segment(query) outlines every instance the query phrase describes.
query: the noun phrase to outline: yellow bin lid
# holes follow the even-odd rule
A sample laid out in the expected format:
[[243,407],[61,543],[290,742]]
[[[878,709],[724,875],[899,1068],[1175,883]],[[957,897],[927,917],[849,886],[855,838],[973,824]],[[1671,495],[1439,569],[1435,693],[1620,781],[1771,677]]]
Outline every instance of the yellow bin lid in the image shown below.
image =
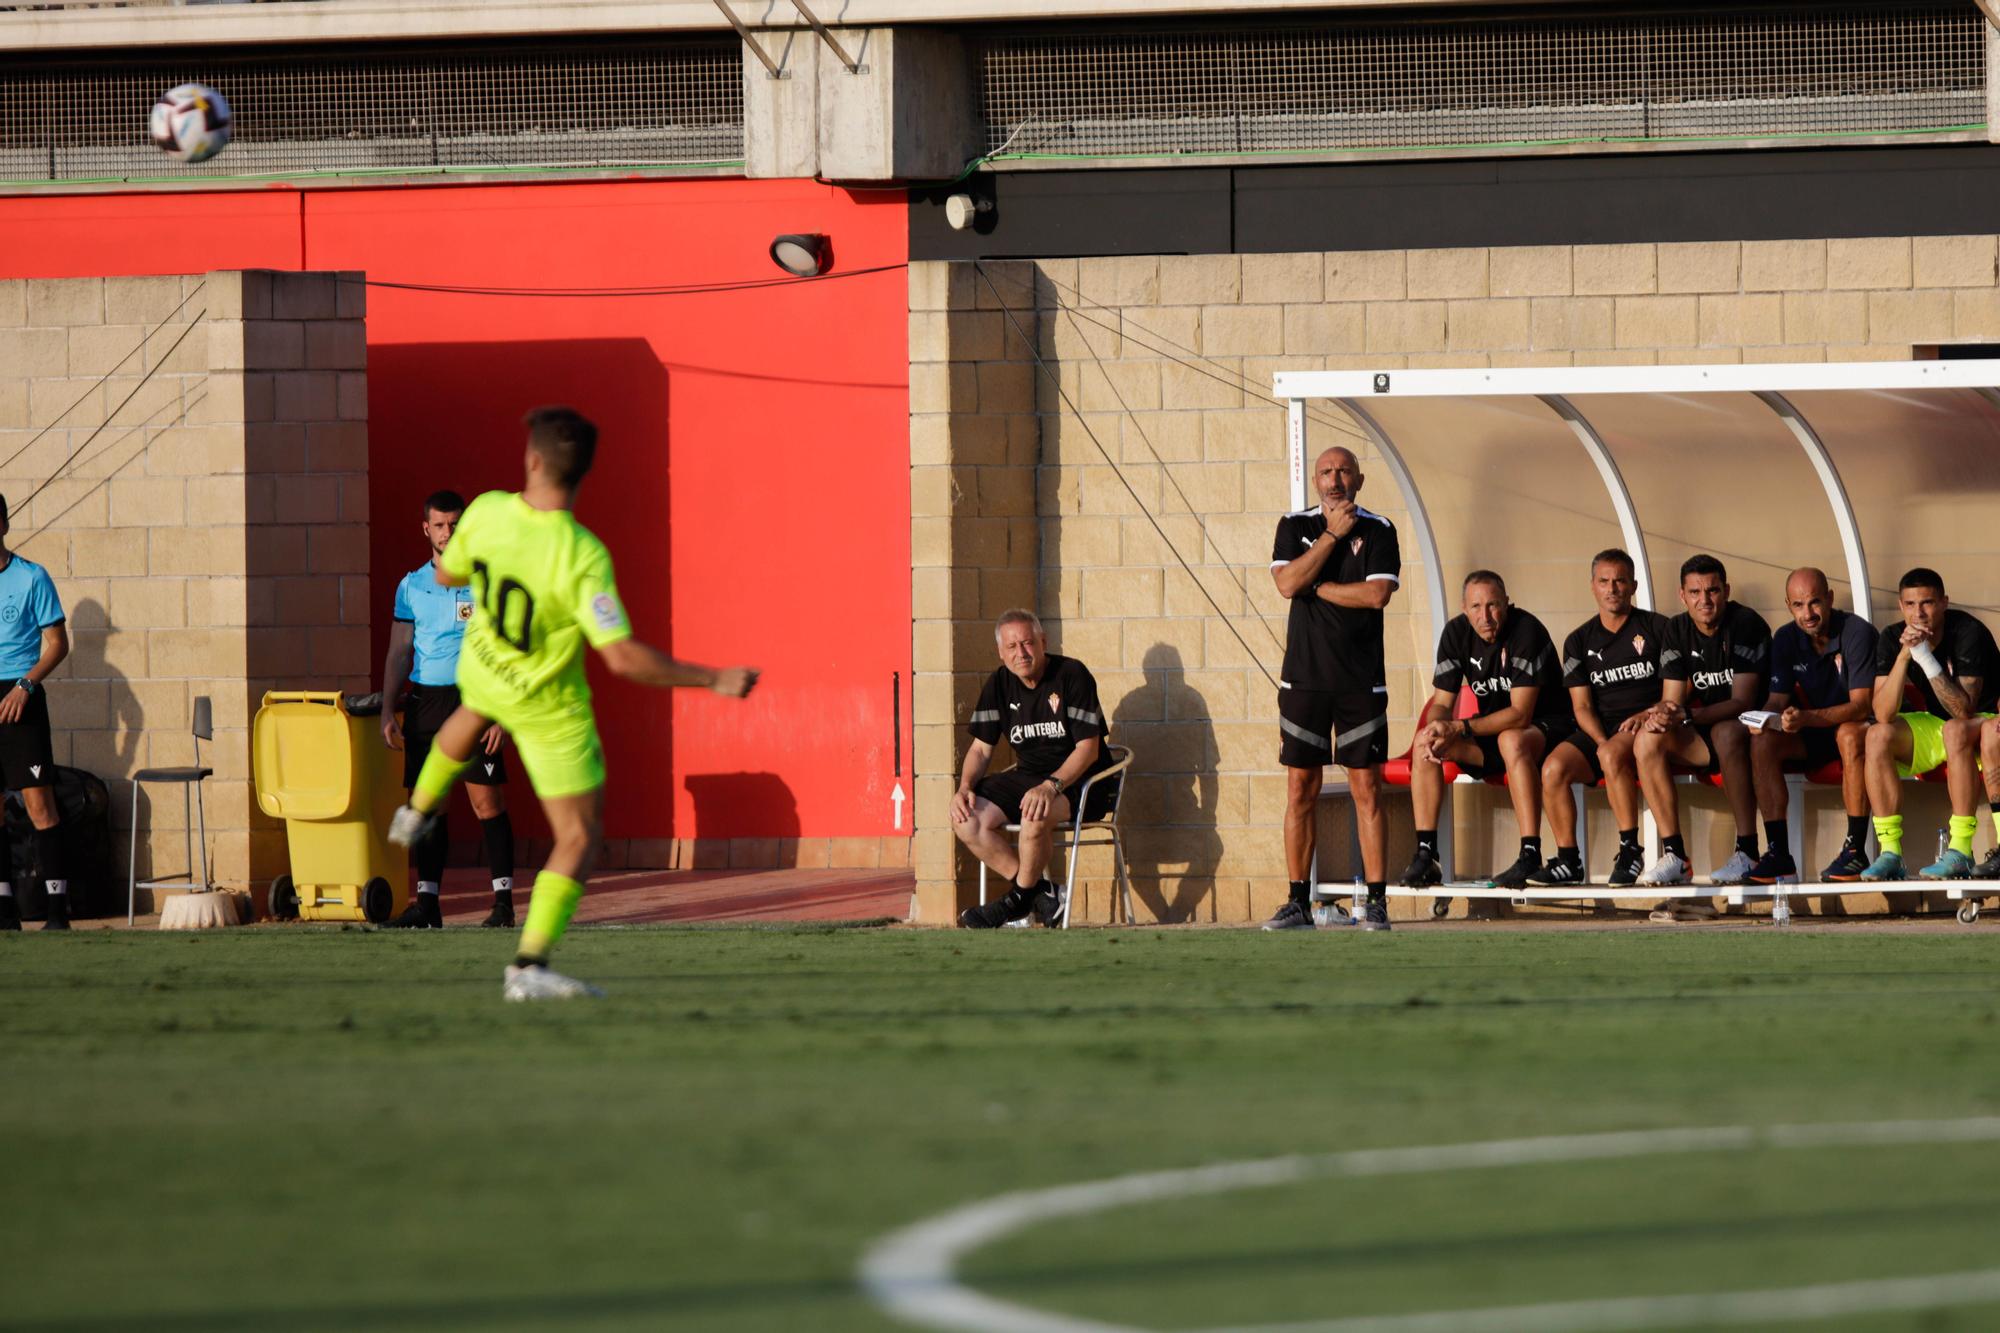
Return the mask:
[[329,819],[345,814],[353,800],[356,769],[349,715],[339,692],[268,691],[253,721],[253,777],[260,807],[272,817],[299,819]]

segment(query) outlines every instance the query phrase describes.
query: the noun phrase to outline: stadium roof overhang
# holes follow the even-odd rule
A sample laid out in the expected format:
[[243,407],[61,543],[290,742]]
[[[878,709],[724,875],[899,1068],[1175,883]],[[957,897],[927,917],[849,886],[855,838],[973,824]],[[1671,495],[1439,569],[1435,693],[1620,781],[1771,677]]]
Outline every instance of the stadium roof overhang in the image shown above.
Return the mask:
[[1288,405],[1291,507],[1309,505],[1308,460],[1326,447],[1368,441],[1383,460],[1409,512],[1404,554],[1420,559],[1433,640],[1458,608],[1447,582],[1479,566],[1500,569],[1518,603],[1539,598],[1589,611],[1581,565],[1597,548],[1620,544],[1635,557],[1639,604],[1653,607],[1662,591],[1658,576],[1695,551],[1713,551],[1729,565],[1739,595],[1782,623],[1784,571],[1803,564],[1824,567],[1854,610],[1873,620],[1893,610],[1893,586],[1904,568],[1927,564],[1943,572],[1955,602],[1992,607],[2000,597],[2000,360],[1502,369],[1279,372],[1274,390]]

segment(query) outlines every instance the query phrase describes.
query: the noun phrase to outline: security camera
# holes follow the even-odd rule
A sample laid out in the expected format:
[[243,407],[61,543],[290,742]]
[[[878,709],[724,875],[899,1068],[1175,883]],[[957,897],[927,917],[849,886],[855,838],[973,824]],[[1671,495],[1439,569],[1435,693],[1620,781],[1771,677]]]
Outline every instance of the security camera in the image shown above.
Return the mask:
[[993,203],[986,199],[976,199],[967,193],[958,193],[949,197],[945,204],[945,212],[948,225],[955,230],[964,230],[973,225],[978,215],[993,212]]

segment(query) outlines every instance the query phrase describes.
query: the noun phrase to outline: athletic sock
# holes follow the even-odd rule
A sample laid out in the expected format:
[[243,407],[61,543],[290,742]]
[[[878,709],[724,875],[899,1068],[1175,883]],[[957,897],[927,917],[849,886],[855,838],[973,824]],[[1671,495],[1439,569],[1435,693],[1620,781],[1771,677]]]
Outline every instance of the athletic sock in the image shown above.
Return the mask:
[[437,896],[440,891],[440,884],[437,882],[420,879],[417,888],[418,894]]
[[1541,860],[1541,842],[1538,835],[1520,838],[1520,854],[1525,857],[1531,857],[1536,860]]
[[1663,854],[1675,856],[1685,862],[1688,858],[1682,834],[1663,836],[1662,843]]
[[1789,852],[1788,820],[1765,820],[1764,825],[1767,850],[1775,852]]
[[1639,845],[1638,838],[1638,829],[1620,829],[1619,834],[1620,850],[1637,849]]
[[1435,828],[1427,830],[1421,828],[1415,831],[1416,846],[1419,852],[1428,852],[1435,858],[1437,850],[1437,832]]
[[492,888],[496,897],[504,897],[511,898],[512,884],[512,877],[496,877],[492,882]]
[[1903,820],[1900,814],[1874,817],[1873,822],[1876,838],[1883,854],[1902,855],[1902,843]]
[[63,841],[60,824],[44,829],[34,829],[35,852],[40,871],[51,894],[60,894],[66,891],[67,869],[63,852]]
[[1996,844],[2000,844],[2000,810],[1996,810],[1991,813],[1991,818],[1995,832],[1996,840]]
[[412,850],[418,880],[440,883],[448,860],[450,835],[448,814],[441,808],[435,824],[417,843]]
[[515,841],[509,813],[503,811],[498,815],[480,820],[481,832],[490,875],[498,888],[503,880],[510,886],[515,870]]
[[1366,894],[1368,899],[1372,901],[1384,901],[1386,897],[1386,881],[1376,882],[1371,881],[1366,884]]
[[1290,880],[1289,885],[1289,901],[1304,906],[1309,904],[1309,882],[1305,880]]
[[[1754,860],[1757,855],[1757,844],[1755,834],[1738,836],[1735,841],[1736,851]],[[1783,836],[1784,821],[1776,821],[1780,831],[1780,840],[1770,845],[1777,847],[1788,847],[1788,840]]]
[[583,884],[575,879],[544,870],[536,876],[527,919],[518,946],[517,965],[544,964],[549,953],[565,932],[583,893]]
[[[1847,815],[1846,842],[1858,849],[1864,846],[1868,831],[1869,817],[1865,815]],[[2000,811],[1994,814],[1996,832],[2000,832]]]
[[1967,857],[1971,857],[1974,847],[1974,837],[1977,827],[1977,819],[1973,815],[1962,816],[1954,814],[1948,818],[1949,847]]
[[447,755],[440,746],[433,744],[428,753],[412,788],[410,805],[421,812],[428,813],[442,806],[452,786],[470,763],[470,759],[456,760]]
[[1558,845],[1555,860],[1573,863],[1580,863],[1580,852],[1577,846],[1564,846]]

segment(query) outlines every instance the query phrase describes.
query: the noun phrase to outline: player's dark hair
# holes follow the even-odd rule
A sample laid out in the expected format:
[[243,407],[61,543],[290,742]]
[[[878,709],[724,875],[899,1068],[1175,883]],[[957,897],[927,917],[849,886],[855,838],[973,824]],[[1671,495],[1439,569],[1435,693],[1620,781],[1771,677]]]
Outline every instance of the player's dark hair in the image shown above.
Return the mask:
[[1600,564],[1609,563],[1623,566],[1630,575],[1636,573],[1636,564],[1630,554],[1619,548],[1605,548],[1592,557],[1591,566],[1592,571]]
[[1680,580],[1684,584],[1691,575],[1713,575],[1726,584],[1727,580],[1726,569],[1722,562],[1711,554],[1701,553],[1690,557],[1680,566]]
[[4,495],[0,495],[0,523],[8,522],[8,509],[6,499]]
[[424,503],[424,515],[427,519],[431,512],[448,513],[462,513],[466,506],[466,502],[463,496],[452,490],[447,489],[434,492],[427,497]]
[[535,409],[526,415],[523,423],[528,431],[528,444],[549,465],[556,483],[566,488],[575,488],[588,473],[593,463],[597,432],[595,425],[574,409],[564,406],[547,406]]
[[1898,584],[1898,593],[1913,588],[1926,588],[1935,589],[1941,596],[1946,591],[1943,579],[1935,570],[1925,567],[1916,567],[1905,573]]
[[1462,583],[1462,591],[1477,583],[1489,584],[1495,587],[1503,598],[1507,595],[1505,582],[1500,573],[1487,569],[1476,569],[1467,575]]

